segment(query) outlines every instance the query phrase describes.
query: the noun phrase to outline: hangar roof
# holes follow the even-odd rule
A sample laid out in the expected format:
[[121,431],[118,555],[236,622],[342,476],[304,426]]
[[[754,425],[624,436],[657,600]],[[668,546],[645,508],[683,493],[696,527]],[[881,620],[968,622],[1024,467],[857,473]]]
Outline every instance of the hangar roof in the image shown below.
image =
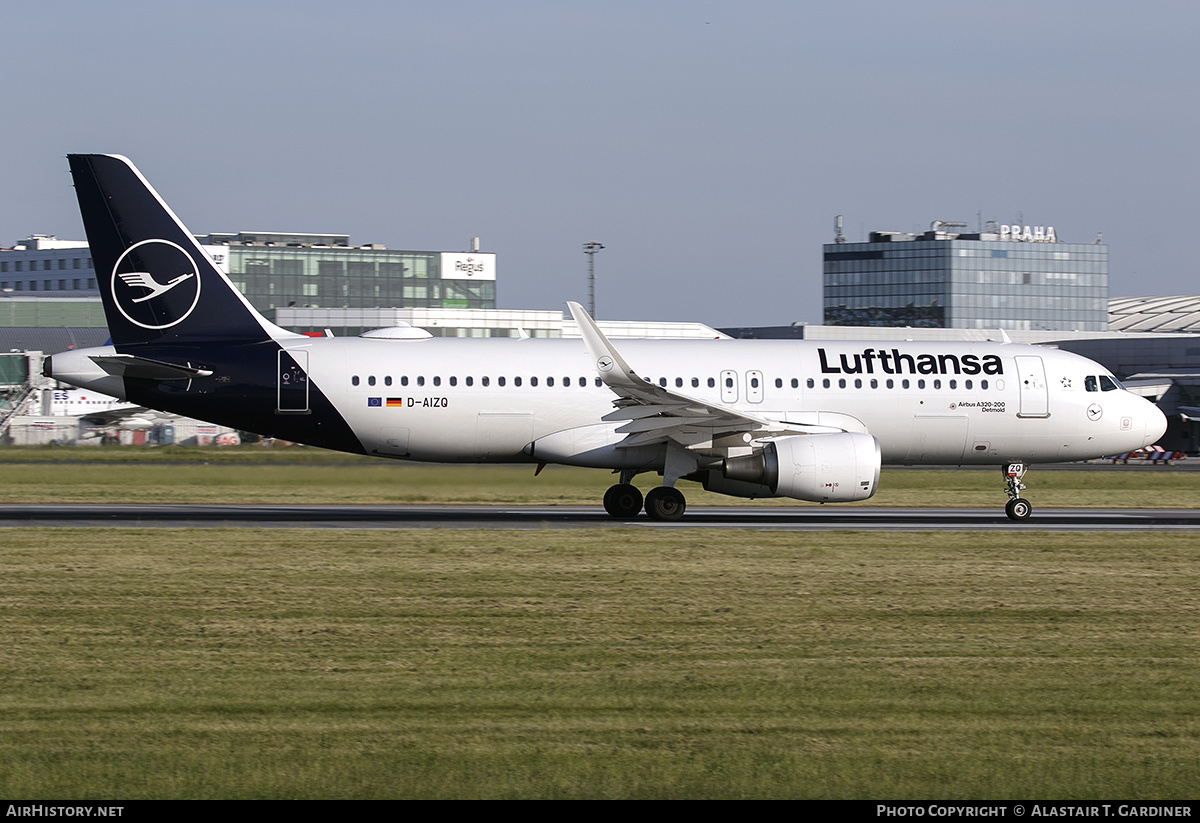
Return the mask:
[[1127,297],[1110,298],[1109,303],[1109,330],[1116,331],[1187,333],[1200,333],[1200,295],[1175,295],[1173,296]]

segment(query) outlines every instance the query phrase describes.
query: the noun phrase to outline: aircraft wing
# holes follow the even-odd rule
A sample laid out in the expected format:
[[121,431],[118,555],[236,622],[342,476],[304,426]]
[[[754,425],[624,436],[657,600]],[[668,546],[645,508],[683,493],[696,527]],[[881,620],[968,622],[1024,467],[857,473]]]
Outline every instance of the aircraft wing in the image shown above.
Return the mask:
[[629,365],[580,304],[568,301],[568,307],[577,323],[601,380],[619,396],[614,402],[615,410],[601,418],[606,422],[627,421],[615,431],[628,435],[618,446],[626,448],[671,441],[686,447],[701,448],[718,438],[744,434],[744,442],[789,434],[809,434],[846,431],[866,431],[860,421],[847,415],[812,413],[803,416],[812,420],[790,421],[778,420],[694,398],[649,382]]
[[104,426],[115,425],[130,418],[137,418],[150,410],[143,406],[128,406],[123,408],[100,411],[87,412],[79,415],[79,419],[97,426]]

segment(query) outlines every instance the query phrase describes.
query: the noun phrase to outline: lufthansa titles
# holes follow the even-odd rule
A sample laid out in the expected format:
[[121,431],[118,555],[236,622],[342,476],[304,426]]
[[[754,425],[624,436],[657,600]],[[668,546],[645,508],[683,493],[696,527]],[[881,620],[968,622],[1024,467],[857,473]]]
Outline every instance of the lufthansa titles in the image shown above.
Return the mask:
[[890,350],[867,348],[860,353],[835,355],[827,353],[824,348],[819,348],[818,352],[822,373],[829,374],[909,374],[932,375],[960,374],[971,375],[1003,375],[1003,362],[998,355],[952,354],[922,354],[914,355],[902,353],[897,349]]

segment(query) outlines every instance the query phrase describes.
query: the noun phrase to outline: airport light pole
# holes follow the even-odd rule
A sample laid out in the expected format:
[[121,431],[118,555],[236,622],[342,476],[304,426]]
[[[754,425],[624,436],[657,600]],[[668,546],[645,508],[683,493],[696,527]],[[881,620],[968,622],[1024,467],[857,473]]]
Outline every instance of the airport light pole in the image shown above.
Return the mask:
[[595,281],[594,254],[605,247],[597,242],[590,242],[583,245],[583,249],[589,258],[589,310],[592,317],[596,319],[595,292]]

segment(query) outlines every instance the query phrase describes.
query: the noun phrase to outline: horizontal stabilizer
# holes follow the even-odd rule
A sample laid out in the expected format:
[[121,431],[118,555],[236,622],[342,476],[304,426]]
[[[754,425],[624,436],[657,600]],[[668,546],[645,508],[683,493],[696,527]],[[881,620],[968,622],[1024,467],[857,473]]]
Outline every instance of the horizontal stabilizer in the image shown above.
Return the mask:
[[120,354],[97,355],[90,358],[103,370],[112,376],[145,379],[159,381],[182,380],[209,376],[214,372],[210,370],[194,368],[136,356]]

